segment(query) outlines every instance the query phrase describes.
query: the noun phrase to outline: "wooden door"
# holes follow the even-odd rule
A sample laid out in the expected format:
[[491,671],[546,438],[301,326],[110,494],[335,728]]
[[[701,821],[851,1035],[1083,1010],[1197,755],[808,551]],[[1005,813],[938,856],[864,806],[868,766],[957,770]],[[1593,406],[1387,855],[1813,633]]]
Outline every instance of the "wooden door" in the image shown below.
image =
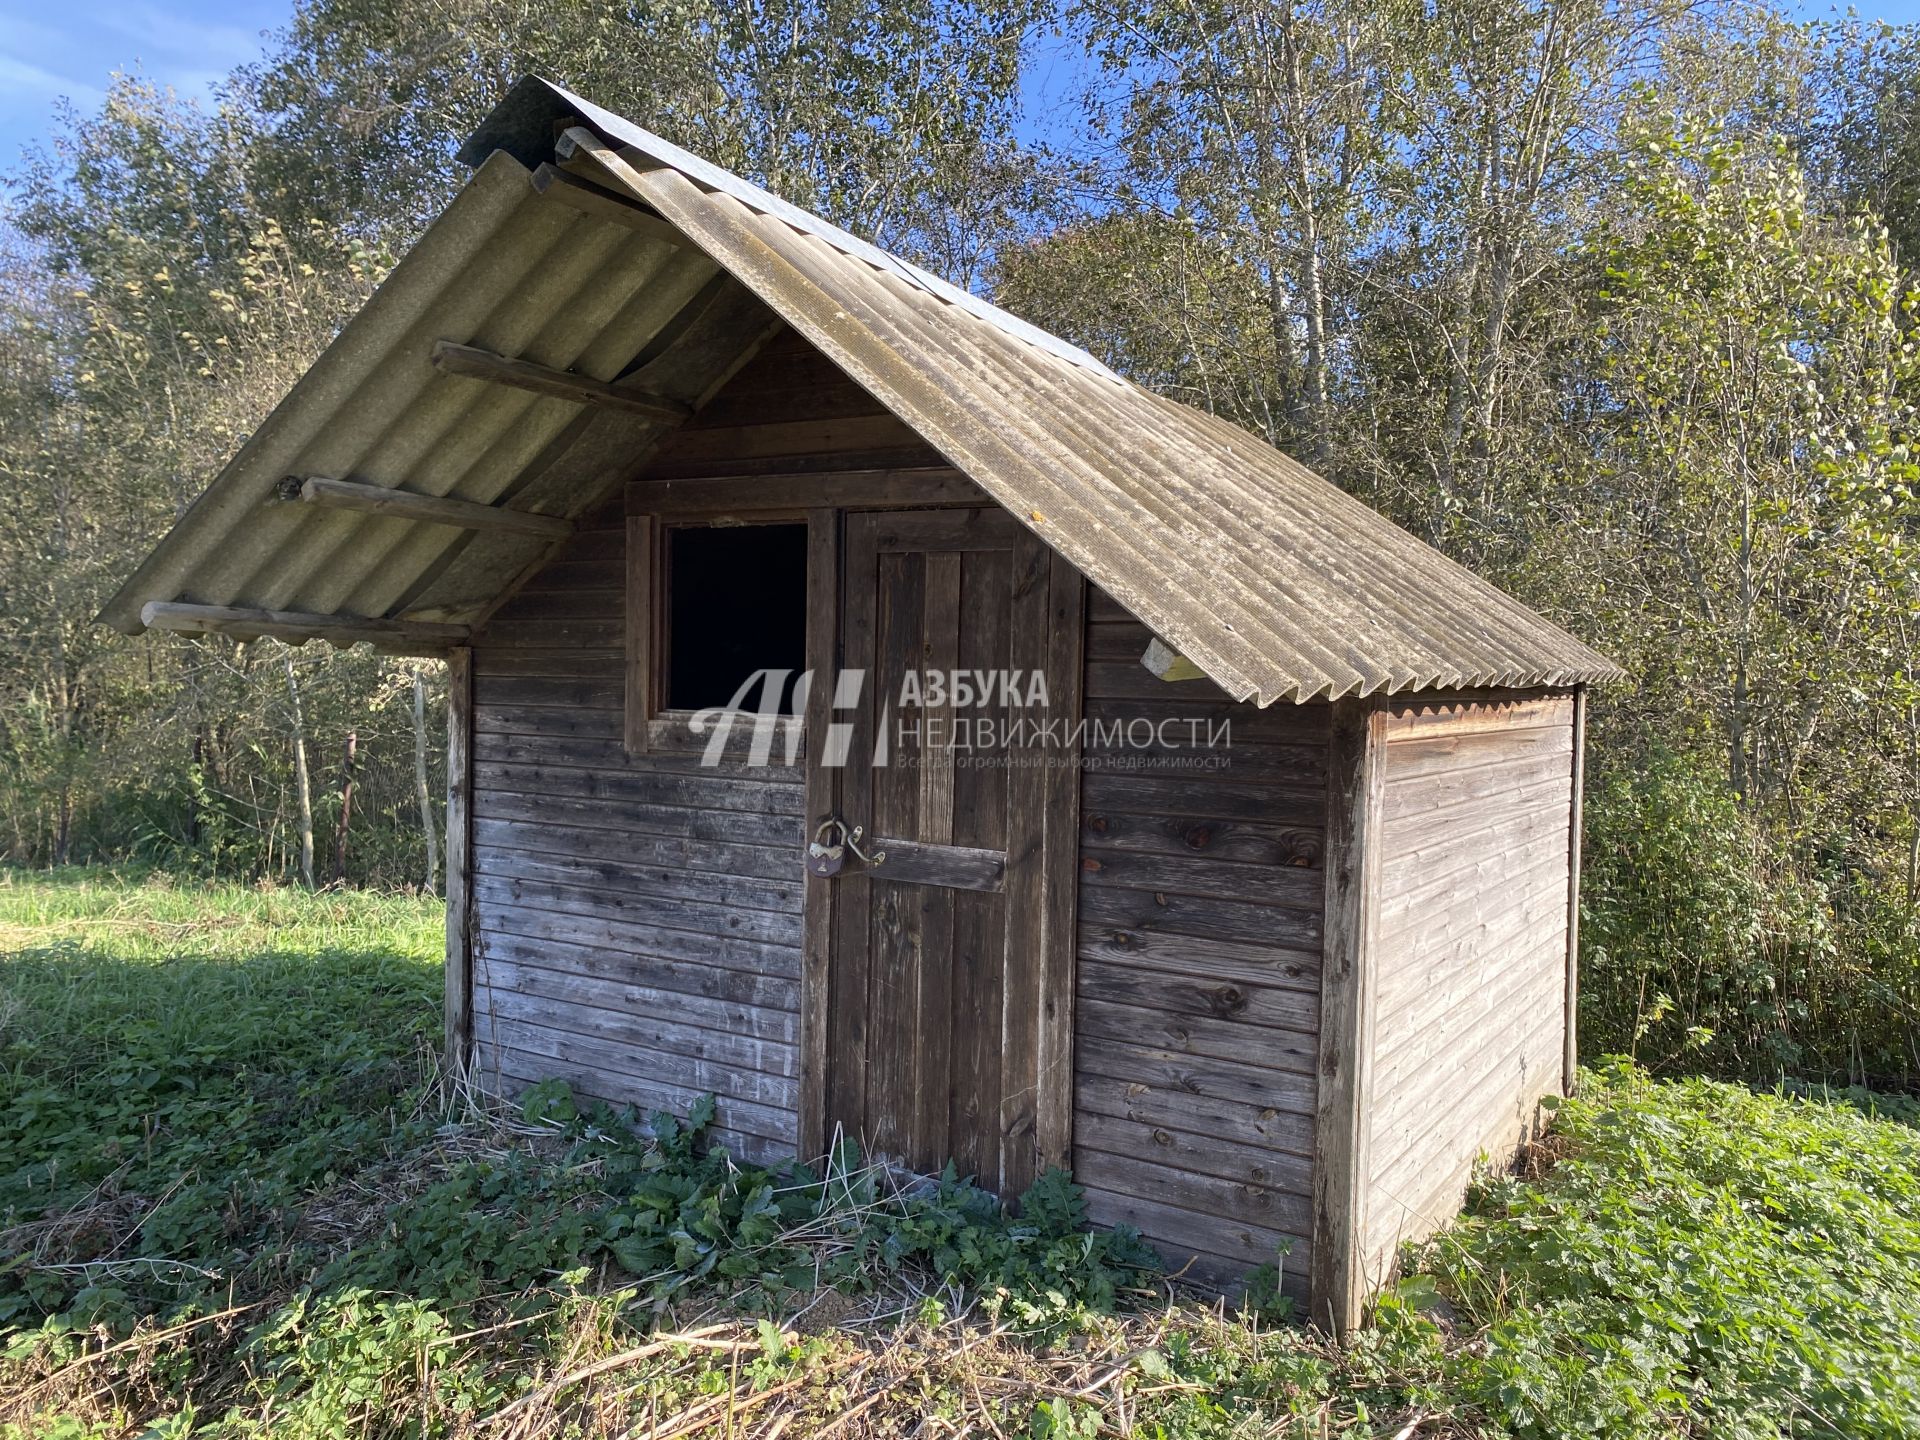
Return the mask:
[[848,726],[845,765],[838,770],[838,814],[867,831],[866,849],[886,854],[873,868],[852,859],[834,885],[825,1055],[827,1119],[876,1153],[923,1171],[949,1162],[989,1187],[1016,1195],[1047,1165],[1067,1163],[1071,1109],[1071,956],[1078,785],[1075,761],[1084,588],[1079,576],[1004,510],[983,508],[847,516],[839,646],[841,671],[864,671],[857,705],[834,716]]

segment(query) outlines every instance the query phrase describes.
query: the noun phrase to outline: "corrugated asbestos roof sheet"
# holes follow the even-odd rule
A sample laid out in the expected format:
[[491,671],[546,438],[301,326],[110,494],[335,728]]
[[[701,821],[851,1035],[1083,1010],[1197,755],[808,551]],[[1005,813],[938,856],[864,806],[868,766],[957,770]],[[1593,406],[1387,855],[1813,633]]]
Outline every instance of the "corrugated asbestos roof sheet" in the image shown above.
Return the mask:
[[440,372],[430,361],[435,342],[449,340],[698,403],[778,321],[697,249],[559,204],[536,191],[528,170],[505,153],[490,158],[102,612],[103,621],[130,634],[142,630],[141,607],[155,600],[365,617],[467,622],[484,613],[553,547],[551,541],[315,506],[284,498],[288,479],[331,478],[569,518],[603,501],[675,424]]
[[[524,80],[461,152],[481,164],[474,181],[109,608],[110,622],[137,631],[139,606],[151,598],[455,620],[481,613],[541,551],[538,544],[468,537],[415,522],[330,515],[331,529],[267,501],[285,473],[330,474],[571,516],[601,499],[661,432],[659,424],[435,374],[424,357],[434,338],[455,339],[608,379],[640,380],[695,402],[725,378],[723,331],[744,355],[759,335],[746,295],[791,325],[1010,511],[1236,697],[1270,701],[1437,688],[1563,684],[1617,677],[1619,669],[1577,640],[1235,425],[1144,391],[1078,350],[545,82]],[[556,122],[588,121],[599,180],[664,216],[698,251],[654,245],[535,198],[524,168],[552,159]],[[660,356],[634,371],[650,343]],[[712,340],[688,344],[704,323]]]
[[1121,378],[1089,353],[912,264],[801,209],[553,83],[531,78],[520,81],[511,95],[463,146],[458,158],[478,166],[497,149],[508,149],[530,166],[550,157],[540,147],[551,138],[551,120],[570,113],[620,146],[636,148],[655,164],[674,169],[708,191],[729,195],[842,252],[899,277],[947,303],[1001,327],[1039,347],[1116,381]]

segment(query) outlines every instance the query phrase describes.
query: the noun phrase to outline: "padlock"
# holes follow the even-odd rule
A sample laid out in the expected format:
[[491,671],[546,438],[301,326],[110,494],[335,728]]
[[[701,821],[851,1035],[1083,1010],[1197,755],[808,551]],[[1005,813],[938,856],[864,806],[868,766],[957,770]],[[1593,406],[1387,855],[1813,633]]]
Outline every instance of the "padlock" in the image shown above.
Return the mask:
[[829,818],[820,825],[813,840],[808,847],[805,860],[807,874],[820,878],[830,878],[839,873],[844,864],[845,848],[843,841],[845,833],[845,825],[836,818]]

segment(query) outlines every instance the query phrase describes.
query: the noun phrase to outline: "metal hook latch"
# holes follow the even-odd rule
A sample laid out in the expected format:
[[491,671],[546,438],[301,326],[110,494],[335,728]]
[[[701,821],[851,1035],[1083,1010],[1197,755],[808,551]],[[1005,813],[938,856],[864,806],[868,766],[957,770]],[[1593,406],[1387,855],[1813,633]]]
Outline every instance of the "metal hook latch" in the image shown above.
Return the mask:
[[862,826],[854,826],[845,836],[846,847],[860,860],[870,868],[882,866],[887,856],[884,850],[877,849],[870,855],[861,849],[859,843],[865,833]]
[[861,826],[848,827],[838,816],[830,816],[819,825],[806,853],[805,864],[808,873],[821,878],[831,878],[843,868],[846,852],[851,851],[854,856],[870,868],[877,867],[885,862],[885,850],[876,850],[870,855],[861,849],[859,843],[865,832]]

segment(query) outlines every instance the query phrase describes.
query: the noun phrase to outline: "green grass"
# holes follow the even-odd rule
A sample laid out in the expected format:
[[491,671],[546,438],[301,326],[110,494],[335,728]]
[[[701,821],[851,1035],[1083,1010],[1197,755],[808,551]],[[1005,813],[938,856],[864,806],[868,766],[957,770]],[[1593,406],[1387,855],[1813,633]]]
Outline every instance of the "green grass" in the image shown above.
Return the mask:
[[1605,1067],[1563,1108],[1531,1179],[1491,1179],[1346,1347],[1256,1312],[1217,1312],[1160,1284],[1126,1238],[1083,1234],[1071,1187],[1043,1184],[1019,1221],[953,1181],[908,1194],[846,1155],[830,1170],[744,1168],[698,1146],[698,1126],[653,1121],[664,1142],[550,1085],[527,1111],[484,1110],[444,1085],[431,1056],[439,1030],[439,912],[429,902],[352,893],[319,896],[87,873],[0,877],[0,1438],[143,1436],[297,1439],[355,1436],[682,1434],[704,1437],[905,1434],[935,1415],[949,1434],[1221,1440],[1251,1435],[1920,1436],[1920,1142],[1912,1100],[1857,1092],[1774,1095]]
[[263,1283],[295,1273],[303,1256],[294,1233],[301,1203],[402,1141],[420,1108],[436,1035],[441,911],[436,904],[350,892],[319,896],[221,886],[146,883],[96,876],[0,884],[0,1224],[38,1224],[29,1235],[43,1264],[0,1278],[0,1322],[26,1320],[48,1309],[117,1322],[210,1285]]

